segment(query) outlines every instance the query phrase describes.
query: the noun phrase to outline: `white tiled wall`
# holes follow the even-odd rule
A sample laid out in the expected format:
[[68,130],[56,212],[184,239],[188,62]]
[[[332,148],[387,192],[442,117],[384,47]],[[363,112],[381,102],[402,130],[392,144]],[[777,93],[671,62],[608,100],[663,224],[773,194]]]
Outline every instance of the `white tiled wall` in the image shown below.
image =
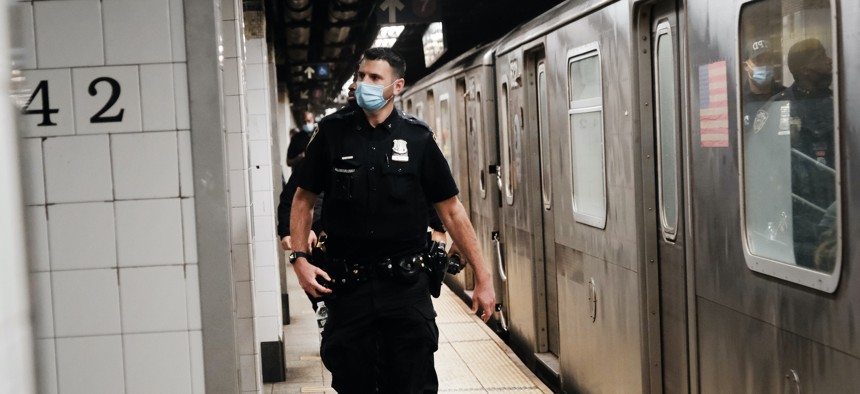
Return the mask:
[[[9,25],[25,80],[23,87],[31,99],[26,114],[19,116],[26,210],[31,294],[33,298],[35,350],[39,391],[47,393],[108,393],[205,392],[193,177],[183,7],[183,0],[53,0],[15,3],[11,8],[16,20]],[[5,356],[7,327],[1,327],[0,354]],[[0,382],[10,381],[6,364],[0,365]],[[0,272],[0,291],[5,292],[7,272]],[[8,390],[0,383],[0,392],[30,392],[34,390]],[[9,97],[3,89],[0,98]]]
[[138,64],[171,62],[173,55],[170,24],[170,8],[167,0],[112,0],[103,2],[102,11],[104,15],[105,57],[106,64]]
[[123,340],[122,335],[101,335],[97,336],[75,337],[60,338],[56,339],[57,381],[60,392],[83,393],[101,392],[118,393],[124,392],[126,387],[124,367]]
[[187,393],[191,392],[192,387],[191,374],[191,362],[189,354],[189,332],[161,332],[157,333],[128,335],[123,338],[126,355],[126,377],[128,394],[137,393],[143,394],[176,392]]
[[[193,172],[183,7],[183,0],[50,0],[14,2],[9,8],[14,17],[8,26],[16,49],[14,65],[24,72],[23,90],[30,96],[24,115],[19,116],[24,185],[0,190],[24,191],[26,209],[20,211],[17,225],[28,224],[18,239],[26,233],[35,328],[29,328],[25,319],[12,328],[2,327],[1,355],[22,354],[16,365],[35,353],[40,393],[136,392],[205,392]],[[241,392],[261,392],[260,342],[281,340],[281,314],[272,166],[281,159],[271,157],[273,82],[265,39],[244,40],[242,5],[239,0],[220,0],[224,51],[223,72],[224,111],[230,183],[232,256]],[[0,392],[27,392],[29,371],[9,368],[11,357],[0,357]],[[18,309],[2,306],[4,324],[9,313],[27,316],[23,288],[6,284],[15,272],[1,271],[0,288],[6,300],[17,300]],[[34,352],[20,351],[33,341],[24,340],[31,332],[36,339]],[[18,290],[18,298],[5,295]]]
[[104,42],[102,10],[101,2],[95,1],[39,1],[33,3],[34,10],[37,63],[39,69],[54,68],[62,68],[86,66],[101,66],[105,64],[105,49]]
[[114,170],[114,186],[117,199],[174,198],[179,197],[179,176],[178,143],[176,130],[167,132],[139,133],[111,136],[112,161]]
[[113,187],[111,173],[109,135],[91,135],[50,138],[46,139],[43,143],[44,166],[47,197],[47,202],[55,204],[66,203],[113,200]]
[[[53,242],[47,242],[52,270],[62,270],[108,268],[117,266],[115,221],[114,212],[114,202],[93,202],[87,203],[60,204],[48,206],[48,238]],[[40,206],[36,210],[43,210]]]

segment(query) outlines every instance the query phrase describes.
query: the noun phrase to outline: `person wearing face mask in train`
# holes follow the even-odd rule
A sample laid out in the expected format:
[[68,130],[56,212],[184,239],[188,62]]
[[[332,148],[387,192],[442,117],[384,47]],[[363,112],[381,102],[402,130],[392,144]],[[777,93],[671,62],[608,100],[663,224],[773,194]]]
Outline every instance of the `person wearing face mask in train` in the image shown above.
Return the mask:
[[768,114],[762,108],[772,96],[783,91],[786,88],[775,80],[774,66],[779,59],[772,49],[769,39],[759,38],[748,44],[746,48],[746,59],[743,63],[743,124],[745,130],[759,131],[763,126]]

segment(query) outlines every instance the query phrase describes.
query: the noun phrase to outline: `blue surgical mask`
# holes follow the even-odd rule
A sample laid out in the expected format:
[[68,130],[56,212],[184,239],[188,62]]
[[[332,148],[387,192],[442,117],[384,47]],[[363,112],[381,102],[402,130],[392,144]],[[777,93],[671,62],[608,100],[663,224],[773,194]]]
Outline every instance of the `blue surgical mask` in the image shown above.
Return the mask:
[[312,132],[314,128],[314,125],[312,124],[304,124],[303,123],[302,128],[305,132]]
[[370,112],[376,112],[385,106],[390,99],[384,99],[384,89],[394,84],[394,83],[386,86],[359,82],[356,87],[355,96],[357,104],[362,108]]
[[752,78],[753,82],[760,86],[766,85],[772,82],[773,78],[773,71],[772,67],[766,66],[754,66],[753,69]]

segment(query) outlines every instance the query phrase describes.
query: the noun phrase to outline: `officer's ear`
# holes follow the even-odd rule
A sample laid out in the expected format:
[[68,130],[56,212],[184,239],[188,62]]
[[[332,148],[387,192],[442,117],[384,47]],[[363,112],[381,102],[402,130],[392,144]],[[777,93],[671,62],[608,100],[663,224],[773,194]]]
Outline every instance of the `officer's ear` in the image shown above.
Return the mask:
[[405,86],[405,81],[403,78],[399,78],[394,82],[393,89],[393,93],[395,96],[399,94],[403,89]]

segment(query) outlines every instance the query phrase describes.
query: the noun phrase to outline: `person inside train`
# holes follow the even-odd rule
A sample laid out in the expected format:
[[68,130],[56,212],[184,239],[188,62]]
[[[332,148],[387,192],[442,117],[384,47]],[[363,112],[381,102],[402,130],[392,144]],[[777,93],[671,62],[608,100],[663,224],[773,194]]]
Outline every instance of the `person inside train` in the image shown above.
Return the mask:
[[[834,106],[831,85],[833,78],[833,63],[821,42],[814,37],[796,42],[790,47],[787,57],[787,64],[794,81],[790,87],[775,95],[770,101],[779,107],[778,118],[773,123],[783,132],[790,135],[791,179],[793,230],[795,262],[799,265],[811,267],[820,265],[814,263],[816,249],[822,235],[817,225],[835,200],[835,169]],[[833,265],[822,264],[825,271]]]
[[774,95],[783,91],[785,87],[776,81],[774,71],[778,58],[771,46],[770,40],[763,38],[756,38],[746,45],[746,60],[742,63],[743,71],[743,117],[744,129],[758,132],[762,127],[767,114],[762,108]]
[[297,246],[290,259],[301,287],[313,295],[327,294],[333,296],[326,301],[329,311],[320,351],[323,363],[332,372],[332,387],[340,393],[422,393],[431,376],[433,353],[438,349],[438,329],[429,292],[429,279],[420,263],[426,254],[427,203],[432,202],[445,226],[474,270],[476,278],[472,311],[482,309],[484,322],[490,318],[495,302],[492,279],[479,250],[474,230],[458,197],[459,190],[427,124],[394,108],[394,98],[404,87],[405,62],[401,56],[389,48],[371,48],[366,51],[360,64],[355,97],[362,110],[329,115],[320,121],[317,134],[309,144],[304,165],[299,173],[298,188],[294,198],[291,231],[298,238],[309,233],[312,205],[318,193],[325,191],[323,226],[328,236],[325,270],[310,264],[308,250]]

